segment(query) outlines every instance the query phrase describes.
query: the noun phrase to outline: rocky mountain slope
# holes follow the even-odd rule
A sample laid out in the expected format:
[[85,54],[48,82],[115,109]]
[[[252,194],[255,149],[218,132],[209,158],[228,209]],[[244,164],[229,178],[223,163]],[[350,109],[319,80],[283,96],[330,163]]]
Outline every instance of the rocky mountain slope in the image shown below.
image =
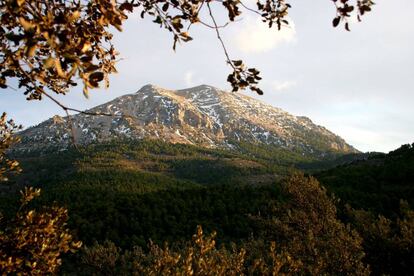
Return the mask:
[[348,153],[357,152],[354,148],[346,143],[343,139],[324,128],[313,123],[309,118],[294,116],[282,110],[241,94],[226,92],[210,86],[204,85],[182,90],[175,91],[161,88],[153,85],[146,85],[134,94],[121,96],[109,102],[88,110],[94,112],[110,113],[114,116],[100,116],[79,114],[64,118],[56,116],[37,125],[21,132],[22,141],[18,148],[24,150],[42,149],[51,146],[63,149],[72,144],[73,136],[76,143],[84,145],[101,141],[106,141],[116,139],[160,139],[167,142],[193,144],[208,147],[232,148],[239,142],[271,145],[300,152],[304,154],[323,156],[330,153]]

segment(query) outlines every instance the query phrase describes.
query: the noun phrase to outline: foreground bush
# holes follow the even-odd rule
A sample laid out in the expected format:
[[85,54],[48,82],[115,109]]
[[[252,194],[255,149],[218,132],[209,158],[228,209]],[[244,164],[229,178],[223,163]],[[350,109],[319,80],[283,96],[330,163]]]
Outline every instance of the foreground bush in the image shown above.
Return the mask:
[[407,202],[401,200],[400,207],[400,212],[399,217],[392,219],[381,216],[376,217],[370,212],[362,210],[354,210],[348,206],[347,211],[348,217],[354,226],[363,238],[363,246],[366,253],[365,261],[370,265],[374,275],[411,275],[414,270],[414,211],[410,209]]
[[83,252],[82,261],[83,266],[80,272],[86,275],[92,274],[99,275],[103,274],[108,275],[118,275],[122,274],[131,275],[224,275],[269,274],[273,275],[286,274],[290,275],[298,271],[302,265],[300,261],[296,260],[286,252],[277,252],[275,243],[271,243],[270,248],[267,252],[262,252],[267,256],[266,260],[262,258],[256,259],[250,266],[246,266],[246,249],[234,247],[230,250],[223,247],[217,249],[215,241],[215,232],[207,236],[203,234],[202,228],[199,226],[191,242],[180,248],[160,247],[151,243],[149,247],[149,252],[145,253],[140,247],[136,247],[133,251],[123,251],[110,242],[89,248],[85,248]]
[[40,190],[36,190],[32,188],[27,188],[22,192],[21,205],[15,217],[9,220],[0,217],[0,275],[14,274],[21,275],[43,275],[56,272],[61,264],[61,254],[69,251],[73,252],[80,248],[81,242],[75,242],[66,226],[66,222],[68,218],[66,209],[57,206],[47,207],[40,211],[27,208],[27,204],[34,198],[40,195]]

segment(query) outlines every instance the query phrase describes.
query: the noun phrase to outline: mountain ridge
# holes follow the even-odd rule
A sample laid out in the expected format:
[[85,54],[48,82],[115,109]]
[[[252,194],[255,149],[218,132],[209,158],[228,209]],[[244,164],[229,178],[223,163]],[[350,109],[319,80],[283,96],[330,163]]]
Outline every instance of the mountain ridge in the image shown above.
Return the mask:
[[[155,85],[149,84],[144,86],[135,93],[121,96],[113,100],[90,109],[88,112],[113,114],[115,116],[95,116],[82,113],[63,118],[56,116],[25,130],[20,133],[22,142],[18,145],[18,149],[28,151],[52,146],[62,149],[67,148],[72,142],[71,136],[75,137],[76,143],[86,145],[91,143],[116,139],[159,139],[167,142],[199,145],[205,147],[233,148],[233,142],[239,141],[276,146],[301,152],[305,155],[313,155],[322,156],[332,153],[348,153],[359,152],[340,137],[332,133],[324,127],[314,124],[309,118],[302,116],[294,116],[283,110],[247,96],[237,93],[226,92],[208,85],[201,85],[190,88],[178,90],[165,89]],[[71,129],[68,124],[72,125]]]

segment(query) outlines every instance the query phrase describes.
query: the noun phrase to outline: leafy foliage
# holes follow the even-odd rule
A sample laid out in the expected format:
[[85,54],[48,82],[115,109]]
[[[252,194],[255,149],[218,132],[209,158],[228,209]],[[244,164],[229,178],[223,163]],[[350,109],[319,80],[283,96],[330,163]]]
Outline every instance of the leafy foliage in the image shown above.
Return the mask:
[[9,159],[6,155],[6,151],[10,148],[12,144],[16,143],[20,140],[15,136],[13,135],[15,131],[21,129],[21,126],[16,125],[13,120],[7,120],[6,112],[5,114],[4,112],[0,118],[0,182],[9,180],[8,179],[7,175],[12,173],[16,173],[20,172],[19,163],[15,160]]
[[126,17],[115,1],[24,1],[15,1],[1,1],[0,7],[2,28],[0,30],[1,52],[0,57],[2,86],[6,86],[6,78],[18,78],[20,87],[25,88],[28,99],[41,99],[47,88],[58,94],[65,94],[69,88],[76,85],[74,77],[79,76],[83,81],[85,95],[89,89],[97,87],[99,82],[105,79],[108,83],[107,75],[116,71],[114,66],[116,55],[115,50],[110,43],[112,36],[106,28],[113,26],[119,29]]
[[333,20],[333,26],[336,27],[340,24],[341,21],[345,21],[344,25],[346,30],[350,31],[348,19],[355,10],[357,11],[357,17],[358,21],[361,21],[361,16],[362,16],[366,13],[371,11],[371,7],[375,4],[372,0],[358,0],[356,1],[356,5],[352,5],[350,0],[331,0],[335,3],[337,11],[337,15]]
[[55,206],[38,211],[33,209],[28,210],[27,205],[31,200],[40,195],[40,189],[26,188],[22,193],[21,205],[14,219],[10,220],[0,219],[0,272],[3,274],[20,274],[43,275],[46,273],[55,273],[61,264],[61,254],[69,251],[74,252],[81,247],[81,242],[75,242],[72,236],[66,227],[67,215],[67,210],[63,208]]
[[196,234],[193,237],[192,242],[188,243],[180,248],[171,248],[167,245],[163,248],[150,242],[149,248],[149,252],[145,253],[141,248],[137,247],[130,251],[123,251],[112,243],[108,242],[102,245],[98,244],[90,248],[85,248],[83,252],[81,264],[82,273],[87,274],[88,273],[97,274],[101,273],[108,274],[157,275],[277,275],[291,275],[298,271],[301,267],[301,262],[293,259],[287,252],[277,252],[275,243],[271,243],[270,248],[267,252],[268,258],[263,258],[255,259],[251,266],[247,265],[247,253],[245,248],[237,249],[234,245],[231,250],[224,248],[226,247],[217,248],[215,240],[216,233],[214,232],[208,236],[204,234],[202,228],[198,225]]

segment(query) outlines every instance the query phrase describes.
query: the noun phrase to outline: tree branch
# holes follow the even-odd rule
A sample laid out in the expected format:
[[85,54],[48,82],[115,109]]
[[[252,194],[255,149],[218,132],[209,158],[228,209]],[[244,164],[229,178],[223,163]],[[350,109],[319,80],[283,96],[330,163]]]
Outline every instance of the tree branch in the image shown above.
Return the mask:
[[98,112],[94,112],[84,111],[77,109],[69,107],[63,104],[53,97],[46,92],[44,91],[40,92],[63,109],[65,112],[70,111],[76,112],[87,115],[100,116],[107,116],[116,117],[120,115],[115,114]]
[[227,61],[234,70],[235,68],[235,67],[232,62],[227,50],[224,42],[221,36],[219,31],[219,27],[212,12],[209,1],[208,3],[207,1],[207,5],[209,12],[210,18],[212,19],[214,27],[217,37],[221,44],[225,55],[227,60]]

